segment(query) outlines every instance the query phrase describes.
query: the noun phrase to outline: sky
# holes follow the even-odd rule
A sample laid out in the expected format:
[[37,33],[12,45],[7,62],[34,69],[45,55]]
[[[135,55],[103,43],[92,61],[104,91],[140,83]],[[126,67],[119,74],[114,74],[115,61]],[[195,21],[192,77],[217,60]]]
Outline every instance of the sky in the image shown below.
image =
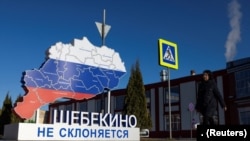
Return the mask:
[[125,64],[127,73],[121,79],[117,89],[126,88],[129,79],[131,67],[135,64],[137,59],[139,62],[144,84],[148,84],[160,82],[160,71],[167,68],[159,65],[158,60],[158,40],[161,38],[177,44],[178,59],[179,69],[170,69],[170,79],[174,79],[189,76],[191,70],[195,70],[196,74],[200,74],[203,70],[208,69],[214,71],[226,68],[227,62],[243,58],[250,57],[250,0],[244,0],[146,0],[43,0],[0,0],[0,62],[1,66],[0,81],[0,106],[8,91],[14,102],[18,95],[24,95],[25,91],[23,90],[21,81],[24,71],[39,68],[46,59],[46,53],[47,49],[59,42],[66,44],[70,43],[75,39],[81,39],[86,36],[94,46],[102,46],[102,41],[95,22],[102,22],[104,8],[106,14],[105,23],[112,26],[105,39],[105,45],[119,53],[122,60]]

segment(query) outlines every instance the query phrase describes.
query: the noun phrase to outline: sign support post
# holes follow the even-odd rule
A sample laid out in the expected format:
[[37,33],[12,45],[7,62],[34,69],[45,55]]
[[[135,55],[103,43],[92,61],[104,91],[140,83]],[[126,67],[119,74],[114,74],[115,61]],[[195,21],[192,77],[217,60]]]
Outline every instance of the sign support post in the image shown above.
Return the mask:
[[171,112],[171,96],[170,81],[170,70],[168,66],[168,94],[169,100],[168,98],[169,102],[168,100],[169,106],[169,125],[170,139],[172,139],[172,127]]
[[190,115],[190,127],[191,125],[190,129],[190,133],[191,135],[190,134],[192,140],[192,134],[193,122],[193,118],[194,104],[192,103],[190,103],[188,107],[189,107]]
[[[177,48],[177,44],[174,43],[166,40],[160,39],[158,41],[158,45],[159,61],[159,65],[162,66],[167,67],[168,77],[168,106],[169,112],[168,110],[169,116],[169,138],[172,139],[172,125],[171,116],[172,118],[171,111],[171,96],[170,73],[170,68],[177,69],[178,69],[178,57]],[[163,78],[163,74],[161,74],[162,76]]]
[[[105,44],[105,38],[111,27],[110,25],[106,25],[105,23],[106,13],[104,8],[103,15],[103,21],[102,23],[96,22],[95,22],[97,27],[102,39],[102,46],[106,45]],[[110,104],[111,100],[110,100],[111,98],[110,97],[111,93],[109,88],[107,91],[108,91],[108,100],[107,113],[110,113]]]

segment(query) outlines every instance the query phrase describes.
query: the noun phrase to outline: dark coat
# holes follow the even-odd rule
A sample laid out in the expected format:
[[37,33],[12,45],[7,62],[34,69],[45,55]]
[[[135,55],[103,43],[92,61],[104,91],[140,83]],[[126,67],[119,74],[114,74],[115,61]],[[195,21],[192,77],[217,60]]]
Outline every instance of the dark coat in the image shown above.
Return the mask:
[[213,80],[209,80],[207,81],[202,81],[199,86],[198,89],[198,95],[196,104],[195,109],[199,112],[204,116],[213,117],[211,116],[217,115],[217,109],[218,101],[221,107],[225,107],[225,103],[218,89],[216,82]]

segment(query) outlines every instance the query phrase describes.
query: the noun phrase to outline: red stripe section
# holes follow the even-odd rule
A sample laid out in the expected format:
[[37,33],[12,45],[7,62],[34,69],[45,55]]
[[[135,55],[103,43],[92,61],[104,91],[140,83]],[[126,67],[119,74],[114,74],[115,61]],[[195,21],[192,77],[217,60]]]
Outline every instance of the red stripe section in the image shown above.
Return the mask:
[[29,92],[29,93],[34,92],[38,98],[47,103],[53,101],[54,101],[59,98],[67,98],[79,100],[83,99],[87,99],[96,96],[92,94],[83,93],[79,93],[67,91],[61,91],[50,89],[44,89],[31,87],[27,87],[27,88]]
[[60,98],[66,98],[78,100],[91,98],[95,96],[94,94],[78,93],[71,92],[65,91],[60,91],[49,89],[45,89],[30,87],[25,87],[28,89],[28,93],[24,96],[23,95],[23,100],[22,102],[18,102],[14,110],[21,118],[27,119],[31,118],[37,109],[44,105],[49,104],[47,103],[52,103],[56,100]]

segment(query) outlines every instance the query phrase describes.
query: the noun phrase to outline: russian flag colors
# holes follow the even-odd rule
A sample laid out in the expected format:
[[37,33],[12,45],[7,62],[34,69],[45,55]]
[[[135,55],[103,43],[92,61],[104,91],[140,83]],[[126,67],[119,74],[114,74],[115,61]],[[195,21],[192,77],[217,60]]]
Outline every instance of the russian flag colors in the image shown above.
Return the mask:
[[18,102],[14,110],[19,116],[25,119],[28,119],[33,116],[34,112],[43,105],[53,102],[58,99],[63,98],[67,98],[79,100],[82,99],[87,99],[92,97],[103,92],[105,88],[111,89],[115,88],[118,84],[120,79],[126,72],[124,64],[121,60],[120,55],[112,49],[111,49],[106,46],[96,47],[90,43],[86,37],[81,40],[75,39],[73,44],[64,44],[60,42],[49,48],[48,53],[47,59],[42,65],[39,69],[27,70],[24,74],[23,79],[23,83],[26,94],[23,98],[23,102]]

